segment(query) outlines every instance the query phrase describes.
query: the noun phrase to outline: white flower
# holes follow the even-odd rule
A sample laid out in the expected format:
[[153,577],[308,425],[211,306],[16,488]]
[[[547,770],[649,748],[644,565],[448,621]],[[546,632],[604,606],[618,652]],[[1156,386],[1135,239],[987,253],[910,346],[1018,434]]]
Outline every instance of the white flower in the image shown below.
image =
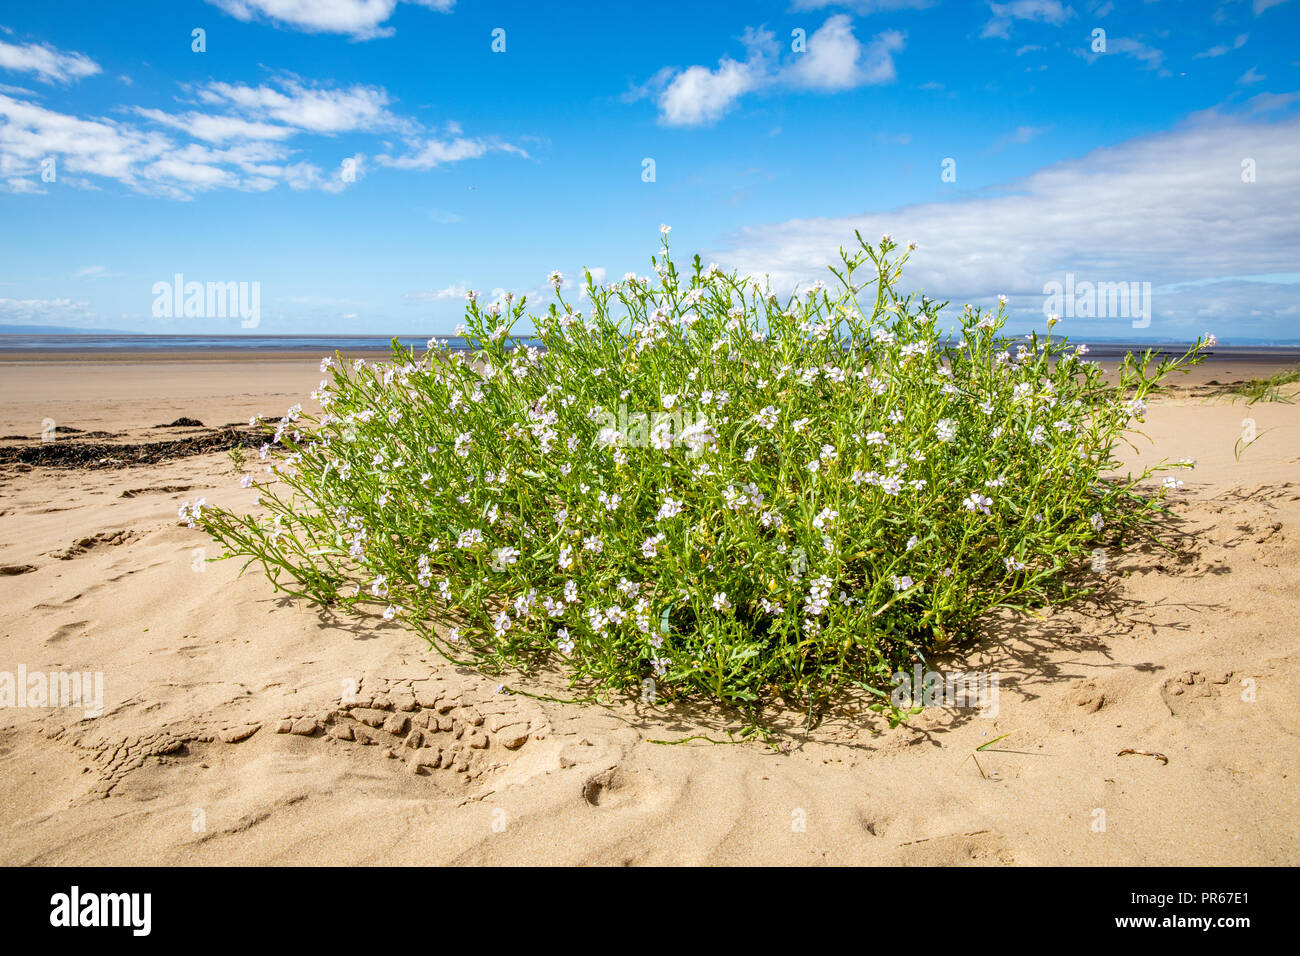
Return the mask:
[[946,442],[950,441],[956,436],[957,428],[956,422],[951,419],[943,419],[936,423],[936,434],[940,442]]
[[984,514],[990,514],[991,499],[976,492],[971,492],[963,503],[964,507],[969,511],[978,511]]
[[821,530],[825,528],[826,524],[839,516],[839,512],[829,508],[823,508],[813,520],[812,523],[816,529]]
[[1176,490],[1184,485],[1184,481],[1171,477],[1167,477],[1162,480],[1162,488],[1170,490]]
[[651,559],[657,557],[658,551],[658,546],[664,539],[664,534],[658,534],[649,537],[642,542],[641,549],[644,557]]
[[1007,557],[1003,559],[1008,572],[1016,572],[1025,570],[1026,566],[1024,563],[1012,557]]
[[919,542],[919,537],[916,535],[912,535],[908,540],[906,544],[906,550],[909,551],[913,550]]
[[1089,517],[1089,524],[1095,532],[1100,532],[1104,526],[1104,520],[1100,513],[1095,513]]
[[778,410],[772,406],[767,406],[754,416],[754,420],[764,428],[770,431],[777,423],[779,415]]
[[565,628],[560,628],[557,632],[558,641],[557,646],[560,652],[566,655],[571,655],[574,649],[575,643],[570,637],[569,631]]
[[722,592],[718,592],[713,595],[711,605],[714,610],[719,611],[724,611],[730,609],[731,607],[726,594]]
[[906,575],[900,576],[895,575],[891,577],[891,585],[896,592],[900,592],[908,590],[913,586],[914,582],[911,577]]
[[681,512],[683,503],[681,499],[675,500],[666,495],[655,519],[659,521],[675,517]]

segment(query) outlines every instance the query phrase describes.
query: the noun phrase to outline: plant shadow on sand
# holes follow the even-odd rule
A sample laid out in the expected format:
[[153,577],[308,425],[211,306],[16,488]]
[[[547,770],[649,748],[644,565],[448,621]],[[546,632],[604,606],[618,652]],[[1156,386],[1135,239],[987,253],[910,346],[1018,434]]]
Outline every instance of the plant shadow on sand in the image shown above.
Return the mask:
[[[1147,539],[1117,550],[1109,572],[1079,565],[1061,580],[1066,589],[1087,594],[1031,613],[1004,609],[986,614],[977,635],[930,655],[925,669],[943,674],[996,674],[997,692],[1009,695],[1000,707],[1038,700],[1047,686],[1083,681],[1105,668],[1126,668],[1155,673],[1160,665],[1115,663],[1109,648],[1115,636],[1155,635],[1160,629],[1189,630],[1188,615],[1224,610],[1223,605],[1194,602],[1146,601],[1134,596],[1129,579],[1151,573],[1171,573],[1189,582],[1208,574],[1231,573],[1223,563],[1205,560],[1205,542],[1195,534],[1193,517],[1166,512]],[[277,608],[312,614],[321,628],[348,633],[357,641],[373,641],[385,634],[400,633],[429,658],[430,666],[502,685],[507,691],[563,707],[595,707],[647,739],[665,745],[765,744],[774,753],[791,753],[813,743],[864,751],[876,750],[889,741],[892,731],[885,716],[869,708],[878,698],[858,687],[843,688],[837,698],[819,708],[803,709],[776,701],[763,710],[758,734],[743,734],[739,728],[753,726],[752,715],[705,700],[652,698],[636,693],[602,693],[598,687],[571,684],[556,663],[539,658],[534,669],[497,671],[444,657],[401,624],[377,613],[361,614],[282,595],[272,599]],[[905,721],[898,730],[911,736],[909,746],[925,743],[940,748],[944,735],[988,714],[974,706],[926,706],[923,719]],[[436,630],[445,639],[445,627],[437,623]]]

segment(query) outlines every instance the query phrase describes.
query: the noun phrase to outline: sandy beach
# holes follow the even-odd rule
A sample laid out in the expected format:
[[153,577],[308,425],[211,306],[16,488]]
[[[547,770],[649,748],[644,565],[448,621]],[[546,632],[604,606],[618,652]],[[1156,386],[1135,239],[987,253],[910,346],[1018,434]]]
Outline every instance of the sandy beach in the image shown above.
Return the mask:
[[[997,716],[968,708],[934,707],[894,730],[853,699],[808,730],[792,715],[778,716],[773,744],[728,741],[733,718],[706,708],[666,709],[632,700],[571,703],[562,679],[483,675],[443,660],[395,624],[334,618],[275,594],[259,573],[216,558],[212,542],[176,520],[177,505],[195,496],[246,509],[255,501],[226,452],[175,456],[142,466],[101,447],[184,440],[301,402],[320,380],[316,357],[207,355],[0,357],[0,672],[102,672],[103,714],[87,718],[81,708],[9,707],[0,711],[0,862],[7,864],[722,864],[1300,864],[1300,713],[1300,404],[1234,402],[1226,386],[1273,371],[1269,365],[1210,361],[1153,404],[1130,462],[1193,457],[1169,532],[1172,553],[1149,548],[1107,555],[1094,598],[1037,616],[1002,614],[942,666],[1000,675]],[[94,442],[96,455],[34,464],[25,449]],[[413,760],[412,739],[438,742],[444,760],[435,767]],[[1235,458],[1244,419],[1251,419],[1260,439]],[[203,425],[159,428],[185,416]]]

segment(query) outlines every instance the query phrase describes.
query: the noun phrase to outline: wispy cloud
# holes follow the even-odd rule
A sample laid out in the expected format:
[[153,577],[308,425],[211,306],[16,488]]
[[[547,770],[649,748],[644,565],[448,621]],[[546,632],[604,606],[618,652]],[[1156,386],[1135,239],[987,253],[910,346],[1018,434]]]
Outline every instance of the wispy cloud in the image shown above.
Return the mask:
[[114,180],[140,192],[183,200],[216,188],[263,192],[281,185],[291,189],[339,192],[363,178],[366,154],[358,150],[342,162],[334,155],[326,165],[317,164],[287,143],[297,135],[337,136],[396,132],[408,144],[409,152],[398,157],[384,153],[374,158],[379,166],[423,170],[500,151],[526,155],[520,148],[491,137],[467,137],[452,123],[440,133],[390,111],[388,93],[381,87],[358,85],[339,88],[285,76],[257,86],[214,82],[185,89],[202,104],[224,112],[188,111],[176,114],[153,108],[125,107],[120,110],[142,123],[103,117],[83,118],[52,110],[29,100],[0,93],[0,190],[19,193],[44,191],[43,180],[38,180],[42,162],[53,161],[58,183],[95,189],[93,177]]
[[1049,130],[1051,126],[1037,126],[1021,125],[1011,132],[997,139],[992,147],[995,152],[1012,145],[1022,145],[1030,142]]
[[102,265],[84,266],[78,270],[75,275],[76,278],[89,279],[95,280],[109,278],[115,278],[120,277],[121,273],[111,273]]
[[259,122],[275,122],[314,133],[329,134],[396,127],[403,124],[388,109],[390,100],[386,91],[380,87],[360,85],[340,88],[305,82],[296,77],[288,76],[269,84],[254,86],[214,82],[201,87],[197,92],[199,99],[206,104],[234,109]]
[[1238,49],[1245,45],[1249,37],[1249,33],[1243,33],[1236,36],[1232,44],[1218,44],[1202,52],[1195,54],[1194,58],[1216,58],[1225,55],[1233,50]]
[[431,301],[452,300],[463,300],[469,291],[469,286],[464,283],[450,285],[443,289],[435,291],[407,292],[403,298],[410,300],[427,300]]
[[982,38],[1009,38],[1014,20],[1036,22],[1059,27],[1076,16],[1073,8],[1062,4],[1059,0],[1011,0],[1006,3],[990,2],[991,19],[986,23],[981,33]]
[[1157,69],[1163,64],[1164,52],[1137,39],[1126,37],[1107,38],[1105,52],[1099,53],[1092,52],[1091,47],[1081,47],[1075,50],[1076,54],[1082,57],[1090,63],[1094,63],[1105,57],[1117,55],[1126,56],[1136,59],[1142,63],[1146,69]]
[[67,84],[101,72],[101,67],[89,57],[77,52],[65,53],[48,44],[36,44],[18,45],[0,41],[0,68],[18,72],[35,73],[43,82]]

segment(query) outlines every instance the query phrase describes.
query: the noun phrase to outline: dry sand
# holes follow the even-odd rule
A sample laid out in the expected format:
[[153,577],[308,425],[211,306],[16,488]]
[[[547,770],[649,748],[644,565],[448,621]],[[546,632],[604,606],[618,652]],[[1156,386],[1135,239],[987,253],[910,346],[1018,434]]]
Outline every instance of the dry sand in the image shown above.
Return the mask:
[[[234,562],[203,563],[216,549],[175,519],[179,501],[199,495],[224,504],[251,505],[224,453],[146,466],[66,469],[0,463],[0,672],[102,671],[105,713],[86,719],[79,708],[0,710],[0,861],[7,864],[512,863],[1294,864],[1300,861],[1300,636],[1300,405],[1242,405],[1201,386],[1153,403],[1138,459],[1196,457],[1200,467],[1183,476],[1179,551],[1107,555],[1104,597],[1039,617],[1005,614],[989,622],[985,638],[939,666],[1000,674],[998,716],[938,707],[891,731],[851,701],[809,732],[783,722],[782,752],[758,742],[655,744],[697,735],[726,740],[727,717],[705,709],[666,711],[634,701],[571,705],[497,691],[499,680],[448,664],[393,624],[330,619],[281,597]],[[314,358],[280,356],[246,362],[208,356],[166,360],[120,357],[112,362],[0,360],[0,435],[38,435],[43,419],[132,441],[157,440],[157,425],[188,415],[213,426],[281,412],[319,381]],[[1229,381],[1267,370],[1216,365],[1196,370],[1194,382]],[[1232,449],[1248,416],[1263,437],[1237,461]],[[519,688],[563,694],[563,683],[544,678]],[[407,740],[442,758],[420,767]],[[969,760],[974,749],[1006,733],[1008,737]]]

